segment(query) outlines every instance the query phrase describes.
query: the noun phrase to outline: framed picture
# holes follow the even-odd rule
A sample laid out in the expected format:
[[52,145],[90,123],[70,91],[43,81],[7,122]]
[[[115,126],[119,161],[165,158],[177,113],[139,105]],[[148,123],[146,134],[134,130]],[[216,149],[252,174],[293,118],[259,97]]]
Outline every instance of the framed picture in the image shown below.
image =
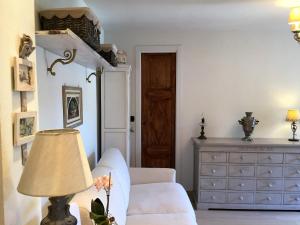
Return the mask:
[[33,63],[30,61],[26,59],[19,58],[15,58],[14,75],[14,90],[19,91],[34,91],[35,89],[35,77],[33,71]]
[[83,124],[83,116],[82,95],[82,88],[78,87],[63,86],[62,88],[63,106],[63,110],[64,128],[73,128]]
[[18,146],[32,141],[36,132],[37,117],[37,113],[35,112],[21,112],[15,114],[14,129],[14,145]]

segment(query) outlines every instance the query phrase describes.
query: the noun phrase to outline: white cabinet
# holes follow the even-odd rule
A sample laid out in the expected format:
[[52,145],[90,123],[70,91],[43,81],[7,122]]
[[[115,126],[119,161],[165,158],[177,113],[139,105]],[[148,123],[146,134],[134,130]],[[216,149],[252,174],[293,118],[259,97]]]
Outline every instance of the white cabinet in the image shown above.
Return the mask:
[[130,94],[130,77],[131,67],[127,65],[120,65],[113,71],[104,71],[101,78],[101,125],[102,153],[109,148],[118,148],[122,153],[129,167],[130,161],[130,123],[129,106],[130,102],[129,98]]

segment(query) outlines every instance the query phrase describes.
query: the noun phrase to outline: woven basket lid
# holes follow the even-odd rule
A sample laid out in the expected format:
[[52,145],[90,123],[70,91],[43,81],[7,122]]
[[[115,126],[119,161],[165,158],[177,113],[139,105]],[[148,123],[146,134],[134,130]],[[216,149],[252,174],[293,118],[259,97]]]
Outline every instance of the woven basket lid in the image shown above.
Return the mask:
[[46,17],[44,18],[50,19],[54,17],[55,16],[61,19],[65,18],[69,15],[74,18],[79,18],[83,16],[84,14],[89,20],[93,21],[93,24],[96,25],[99,30],[101,29],[101,24],[99,20],[95,15],[90,8],[86,7],[74,7],[70,8],[59,8],[44,10],[39,12],[40,17]]
[[110,52],[111,51],[115,53],[116,55],[118,50],[116,45],[115,44],[105,43],[106,44],[101,44],[101,50],[106,52]]

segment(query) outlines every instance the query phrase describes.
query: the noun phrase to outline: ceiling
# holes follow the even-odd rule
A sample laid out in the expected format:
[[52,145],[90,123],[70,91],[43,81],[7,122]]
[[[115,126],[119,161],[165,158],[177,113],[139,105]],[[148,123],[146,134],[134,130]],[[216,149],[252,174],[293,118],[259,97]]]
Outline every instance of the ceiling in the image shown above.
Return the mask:
[[284,27],[288,29],[287,20],[289,8],[285,6],[291,5],[291,0],[84,0],[88,6],[92,9],[101,20],[105,30],[116,29],[160,29],[164,30],[171,29],[176,29],[181,30],[188,29],[211,30],[237,30],[250,29],[275,30]]

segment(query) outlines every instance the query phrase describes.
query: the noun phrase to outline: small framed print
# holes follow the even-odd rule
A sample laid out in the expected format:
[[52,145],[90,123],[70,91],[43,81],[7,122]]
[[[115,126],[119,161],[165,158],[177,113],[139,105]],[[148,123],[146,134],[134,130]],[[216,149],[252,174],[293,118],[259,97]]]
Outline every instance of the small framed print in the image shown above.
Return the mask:
[[35,77],[33,71],[33,63],[30,61],[26,59],[19,58],[15,58],[14,75],[14,90],[19,91],[34,91],[35,89]]
[[17,146],[33,141],[35,133],[36,133],[37,113],[35,112],[21,112],[15,114],[14,129],[14,145]]
[[83,115],[82,94],[82,88],[78,87],[63,86],[62,88],[63,106],[63,110],[64,128],[73,128],[83,124]]

